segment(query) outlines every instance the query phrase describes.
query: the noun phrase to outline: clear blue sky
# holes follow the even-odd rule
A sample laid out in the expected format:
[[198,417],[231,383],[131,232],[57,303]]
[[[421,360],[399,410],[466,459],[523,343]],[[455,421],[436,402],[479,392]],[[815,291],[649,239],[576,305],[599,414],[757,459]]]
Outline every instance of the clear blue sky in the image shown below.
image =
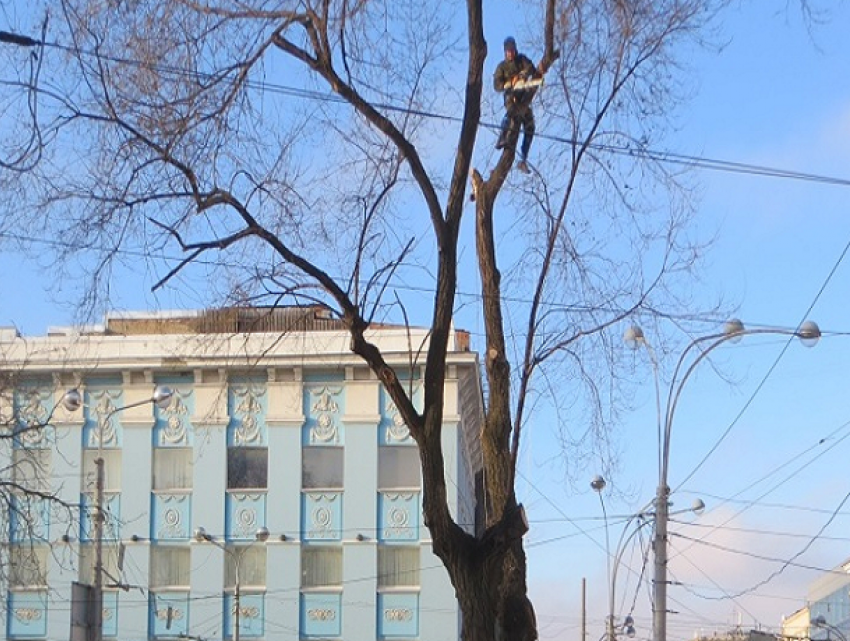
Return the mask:
[[[719,351],[718,362],[736,385],[723,384],[707,366],[685,388],[673,430],[670,483],[674,489],[685,479],[752,398],[751,404],[712,457],[674,496],[674,509],[688,507],[695,496],[702,496],[709,509],[681,534],[706,540],[698,545],[681,538],[672,538],[671,579],[685,584],[669,589],[668,634],[686,638],[735,625],[778,627],[782,617],[804,606],[808,583],[850,556],[850,503],[842,504],[850,490],[847,462],[850,449],[846,385],[850,338],[835,335],[811,350],[793,343],[781,357],[784,341],[748,339]],[[669,138],[669,151],[846,179],[850,172],[850,84],[848,78],[850,6],[833,7],[829,24],[813,24],[810,32],[802,25],[794,2],[737,3],[723,14],[721,39],[728,43],[719,54],[703,52],[689,60],[696,95],[680,110],[680,129]],[[700,224],[718,231],[700,292],[721,292],[747,323],[794,327],[805,317],[815,318],[825,332],[850,332],[850,263],[841,256],[850,240],[849,188],[816,182],[701,171]],[[559,482],[554,469],[545,484],[538,469],[524,490],[533,519],[555,521],[536,525],[531,534],[530,565],[542,640],[579,640],[581,576],[588,580],[588,641],[600,638],[607,606],[604,531],[598,497],[587,489],[581,497]],[[640,410],[627,417],[620,431],[626,453],[615,483],[631,500],[605,495],[609,515],[629,515],[652,499],[657,478],[654,399],[648,381]],[[618,577],[617,612],[624,613],[635,598],[635,579],[622,567]],[[651,637],[649,598],[645,583],[637,595],[637,638]],[[526,473],[547,460],[548,444],[542,437],[529,448]],[[799,553],[792,566],[761,586],[783,563],[756,559],[790,559]],[[611,545],[615,546],[622,530],[621,519],[611,518]],[[562,512],[577,521],[565,522]]]
[[[827,336],[811,351],[793,343],[784,354],[781,340],[749,341],[722,349],[717,360],[735,384],[723,383],[707,366],[686,388],[674,427],[670,484],[677,489],[748,402],[749,407],[714,454],[674,496],[674,509],[686,506],[698,495],[710,507],[693,528],[676,530],[703,543],[673,538],[671,578],[684,584],[670,588],[670,634],[688,637],[735,625],[777,627],[781,617],[803,606],[809,582],[850,555],[850,506],[840,504],[850,490],[847,470],[850,411],[846,407],[846,365],[850,360],[850,336]],[[736,2],[723,14],[719,39],[729,43],[718,53],[695,53],[689,61],[694,96],[678,113],[679,129],[668,139],[666,149],[695,156],[850,179],[850,82],[848,78],[850,6],[833,7],[828,23],[803,26],[794,2]],[[850,240],[849,187],[816,182],[700,170],[702,198],[698,206],[701,227],[718,233],[697,295],[721,295],[739,307],[744,322],[794,327],[806,316],[816,319],[825,333],[850,333],[850,267],[841,255]],[[528,538],[530,579],[543,641],[579,641],[581,578],[588,578],[588,641],[600,638],[607,606],[605,537],[598,497],[588,489],[565,486],[559,466],[548,457],[553,445],[545,430],[534,430],[527,445],[519,488],[534,526]],[[74,319],[72,283],[55,275],[49,254],[40,259],[41,272],[5,247],[0,262],[2,268],[0,325],[16,325],[28,334],[42,334],[49,325],[69,324]],[[611,480],[621,494],[605,496],[609,515],[630,514],[648,502],[654,492],[657,471],[652,384],[648,382],[634,413],[626,416],[619,432],[625,454],[618,476]],[[121,310],[192,306],[192,300],[153,296],[139,283],[152,281],[150,276],[121,274],[112,295]],[[640,640],[651,635],[646,586],[637,593],[636,620]],[[510,29],[491,20],[486,27],[493,57],[508,30],[521,35],[520,25]],[[789,567],[767,584],[755,587],[783,565],[755,558],[789,559],[800,552],[794,563],[811,568]],[[622,567],[619,579],[629,604],[634,598],[634,578]],[[611,544],[621,535],[620,518],[611,517]],[[741,597],[716,599],[743,592]]]

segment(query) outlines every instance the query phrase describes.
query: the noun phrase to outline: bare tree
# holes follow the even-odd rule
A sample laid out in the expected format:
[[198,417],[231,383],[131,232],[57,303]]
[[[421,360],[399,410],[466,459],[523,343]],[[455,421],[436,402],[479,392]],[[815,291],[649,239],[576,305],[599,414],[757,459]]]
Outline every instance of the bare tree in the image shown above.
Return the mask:
[[[106,288],[113,261],[145,255],[160,276],[155,288],[181,287],[185,279],[213,273],[224,286],[211,293],[215,301],[247,304],[318,303],[343,320],[351,335],[351,347],[380,378],[420,447],[425,521],[459,598],[465,641],[537,639],[534,611],[527,594],[523,538],[528,526],[514,490],[517,462],[532,403],[546,403],[565,413],[564,441],[572,458],[605,448],[605,429],[620,405],[611,328],[635,314],[685,321],[689,301],[681,296],[702,248],[688,237],[688,185],[644,154],[676,102],[676,47],[700,37],[722,0],[542,0],[526,2],[528,42],[534,42],[547,83],[534,105],[539,117],[534,176],[515,179],[513,144],[494,156],[485,121],[490,98],[482,0],[336,0],[288,2],[55,0],[58,27],[48,33],[50,85],[22,84],[40,105],[34,127],[49,144],[40,146],[40,160],[14,180],[40,234],[61,236],[63,257],[92,256],[93,293]],[[487,396],[482,441],[486,526],[477,537],[457,525],[449,510],[441,440],[447,351],[460,290],[477,288],[483,322]],[[418,412],[401,378],[365,335],[372,322],[402,318],[430,326],[422,410]],[[463,213],[474,207],[476,279],[469,276],[469,254],[462,252]],[[426,284],[434,291],[427,310],[413,303],[404,283]],[[162,254],[177,246],[184,253],[175,261]],[[540,393],[557,382],[560,394]]]

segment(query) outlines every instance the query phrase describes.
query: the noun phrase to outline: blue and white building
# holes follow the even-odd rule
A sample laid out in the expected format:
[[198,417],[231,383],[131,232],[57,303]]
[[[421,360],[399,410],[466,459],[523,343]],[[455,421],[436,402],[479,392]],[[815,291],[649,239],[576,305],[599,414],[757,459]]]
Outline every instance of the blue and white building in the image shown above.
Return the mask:
[[[114,315],[103,326],[49,330],[47,336],[22,338],[13,330],[0,330],[0,352],[5,383],[1,409],[7,437],[0,442],[0,462],[11,500],[2,534],[5,586],[5,638],[21,640],[67,640],[79,612],[71,593],[94,583],[95,547],[93,520],[95,460],[101,454],[105,467],[103,548],[103,638],[127,641],[187,638],[210,640],[232,638],[286,641],[313,639],[446,641],[459,638],[460,613],[446,572],[434,554],[421,515],[421,484],[417,449],[376,376],[348,350],[349,336],[340,326],[311,309],[225,310],[198,313]],[[477,356],[468,350],[468,335],[455,331],[449,361],[443,441],[451,506],[457,521],[472,532],[476,519],[475,480],[481,469],[478,435],[483,412]],[[423,352],[429,338],[425,329],[384,326],[368,336],[403,375],[420,404]],[[164,410],[145,402],[158,384],[174,390],[171,405]],[[71,413],[60,404],[64,393],[73,387],[82,393],[83,408]],[[234,634],[236,585],[240,590],[239,635]],[[55,495],[60,503],[24,491]]]

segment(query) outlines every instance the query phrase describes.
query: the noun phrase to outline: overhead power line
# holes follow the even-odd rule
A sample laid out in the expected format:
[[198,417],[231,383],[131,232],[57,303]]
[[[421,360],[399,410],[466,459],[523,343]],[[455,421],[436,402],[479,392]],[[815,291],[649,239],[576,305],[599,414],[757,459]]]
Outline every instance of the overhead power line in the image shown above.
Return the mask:
[[[680,153],[669,151],[656,150],[640,145],[616,145],[592,142],[587,146],[593,150],[606,152],[617,155],[650,160],[664,164],[671,164],[699,169],[739,174],[795,180],[850,187],[850,179],[807,172]],[[0,30],[0,41],[24,47],[41,46],[62,50],[79,56],[88,56],[111,62],[144,68],[181,77],[208,80],[221,80],[221,75],[165,65],[154,65],[132,58],[110,56],[76,47],[48,41],[41,42],[20,34]],[[267,92],[315,101],[348,105],[348,101],[336,94],[309,90],[287,85],[265,81],[245,80],[246,86]],[[449,122],[461,123],[463,118],[434,111],[424,110],[389,103],[375,102],[374,107],[390,112]],[[537,137],[569,145],[581,145],[584,141],[538,131]],[[500,124],[489,122],[480,122],[481,126],[497,132],[500,128]],[[235,66],[233,71],[241,70],[241,66]]]

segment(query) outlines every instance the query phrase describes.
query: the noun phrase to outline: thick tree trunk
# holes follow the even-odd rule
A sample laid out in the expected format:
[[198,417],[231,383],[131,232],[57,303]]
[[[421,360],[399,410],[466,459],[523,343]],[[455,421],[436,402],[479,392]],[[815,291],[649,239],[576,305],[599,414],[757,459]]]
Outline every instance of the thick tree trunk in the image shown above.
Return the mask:
[[[450,568],[463,618],[462,641],[533,641],[537,639],[536,623],[533,608],[527,596],[525,555],[521,539],[517,539],[506,552],[492,553],[474,563],[463,563],[463,568]],[[484,546],[479,540],[476,548],[480,552]]]

